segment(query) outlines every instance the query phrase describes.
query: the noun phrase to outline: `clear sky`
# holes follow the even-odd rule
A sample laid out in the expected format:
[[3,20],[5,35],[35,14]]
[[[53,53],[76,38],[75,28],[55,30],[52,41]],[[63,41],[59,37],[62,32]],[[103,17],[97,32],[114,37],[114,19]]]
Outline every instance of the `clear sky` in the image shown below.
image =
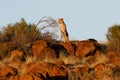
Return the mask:
[[84,39],[93,38],[100,41],[105,41],[106,39],[105,33],[106,34],[109,27],[115,24],[120,24],[120,0],[0,0],[0,27],[1,29],[5,26],[10,23],[14,23],[18,21],[20,21],[21,18],[23,18],[29,23],[37,23],[42,17],[47,16],[53,17],[53,18],[57,20],[57,18],[61,17],[65,19],[64,20],[67,26],[70,37],[71,40],[75,39],[80,40]]

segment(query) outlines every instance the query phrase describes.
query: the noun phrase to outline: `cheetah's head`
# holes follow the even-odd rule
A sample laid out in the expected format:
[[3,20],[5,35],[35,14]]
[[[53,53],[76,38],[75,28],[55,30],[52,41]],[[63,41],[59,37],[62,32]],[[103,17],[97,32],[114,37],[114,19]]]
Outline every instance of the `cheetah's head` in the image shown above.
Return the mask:
[[59,24],[63,23],[63,18],[58,18],[58,23],[61,23]]

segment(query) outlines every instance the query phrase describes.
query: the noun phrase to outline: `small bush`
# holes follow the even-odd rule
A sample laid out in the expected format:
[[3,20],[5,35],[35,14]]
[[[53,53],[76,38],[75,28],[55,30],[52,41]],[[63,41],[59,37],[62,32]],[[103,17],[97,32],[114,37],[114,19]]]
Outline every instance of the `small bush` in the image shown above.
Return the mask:
[[[42,36],[40,32],[36,27],[34,24],[30,24],[28,25],[24,19],[21,19],[21,21],[14,24],[10,24],[6,27],[4,28],[0,35],[0,42],[3,43],[3,44],[7,42],[8,43],[12,43],[10,45],[12,46],[8,48],[10,49],[14,49],[22,50],[27,53],[28,51],[29,46],[30,48],[30,43],[35,40],[40,39]],[[3,51],[3,55],[5,51],[6,52],[9,53],[6,51],[8,51],[5,47]],[[2,49],[3,47],[2,46],[4,45],[1,45]],[[10,51],[12,50],[8,50]]]
[[120,51],[120,25],[114,25],[109,28],[107,33],[106,36],[109,43],[109,50],[115,51],[115,52],[119,53]]

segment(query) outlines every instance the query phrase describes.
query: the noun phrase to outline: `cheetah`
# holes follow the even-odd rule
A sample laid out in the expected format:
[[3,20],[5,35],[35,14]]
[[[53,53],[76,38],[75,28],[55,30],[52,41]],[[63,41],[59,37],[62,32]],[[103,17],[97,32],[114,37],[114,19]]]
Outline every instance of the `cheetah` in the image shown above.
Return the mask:
[[58,22],[60,27],[61,36],[61,40],[64,40],[64,42],[69,42],[69,36],[66,28],[66,24],[64,22],[63,18],[58,18]]

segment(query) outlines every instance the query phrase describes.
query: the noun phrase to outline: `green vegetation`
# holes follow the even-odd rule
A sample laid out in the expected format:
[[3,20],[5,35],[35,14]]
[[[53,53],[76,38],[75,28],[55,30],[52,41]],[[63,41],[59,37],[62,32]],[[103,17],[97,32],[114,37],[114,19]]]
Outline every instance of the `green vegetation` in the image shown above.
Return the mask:
[[120,52],[120,25],[115,25],[111,26],[108,30],[107,34],[106,34],[109,44],[109,49],[118,53]]

